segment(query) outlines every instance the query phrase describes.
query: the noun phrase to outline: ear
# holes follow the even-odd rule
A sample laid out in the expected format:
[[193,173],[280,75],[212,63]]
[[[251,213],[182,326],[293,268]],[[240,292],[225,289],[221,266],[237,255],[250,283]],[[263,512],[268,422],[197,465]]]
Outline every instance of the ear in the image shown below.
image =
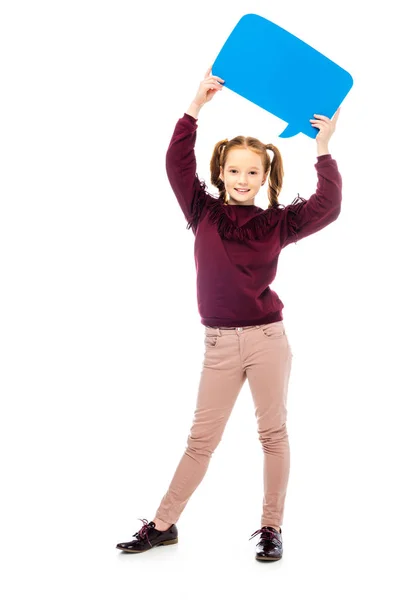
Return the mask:
[[223,182],[223,171],[222,167],[220,167],[220,172],[219,177]]

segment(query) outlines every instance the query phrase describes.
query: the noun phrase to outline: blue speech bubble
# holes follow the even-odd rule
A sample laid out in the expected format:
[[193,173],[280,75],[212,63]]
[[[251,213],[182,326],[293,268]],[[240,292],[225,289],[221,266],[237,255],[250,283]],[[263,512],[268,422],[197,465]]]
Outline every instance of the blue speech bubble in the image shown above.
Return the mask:
[[239,21],[224,44],[212,66],[212,73],[225,80],[224,87],[228,88],[288,123],[285,129],[278,137],[285,138],[293,136],[300,132],[315,139],[320,129],[312,127],[309,120],[316,114],[332,117],[353,85],[353,78],[349,73],[322,54],[289,32],[261,16],[254,14],[246,14]]

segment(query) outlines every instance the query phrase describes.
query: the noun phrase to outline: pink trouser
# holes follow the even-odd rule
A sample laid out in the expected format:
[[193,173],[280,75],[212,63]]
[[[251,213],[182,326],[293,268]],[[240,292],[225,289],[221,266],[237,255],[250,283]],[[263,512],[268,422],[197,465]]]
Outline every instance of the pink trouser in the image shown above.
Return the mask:
[[287,410],[286,402],[292,359],[292,354],[283,321],[248,327],[224,328],[205,327],[205,352],[193,422],[187,441],[187,447],[178,465],[169,487],[158,508],[155,517],[169,524],[176,523],[190,498],[204,477],[212,455],[221,440],[223,432],[239,393],[247,377],[254,403],[259,437],[264,455],[263,479],[264,483],[264,492],[261,519],[261,526],[272,526],[278,528],[282,525],[285,499],[290,467],[290,451],[286,426]]

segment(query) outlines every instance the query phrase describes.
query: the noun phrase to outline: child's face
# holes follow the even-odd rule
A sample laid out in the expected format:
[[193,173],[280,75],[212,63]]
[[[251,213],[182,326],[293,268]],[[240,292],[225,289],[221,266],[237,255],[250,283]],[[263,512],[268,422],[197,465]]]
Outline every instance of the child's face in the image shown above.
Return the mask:
[[[255,152],[248,149],[240,148],[230,149],[227,157],[224,170],[220,172],[220,177],[224,182],[226,191],[229,195],[229,204],[244,205],[254,205],[254,199],[260,188],[264,184],[266,179],[263,168],[260,156]],[[242,194],[238,189],[248,189],[248,191]]]

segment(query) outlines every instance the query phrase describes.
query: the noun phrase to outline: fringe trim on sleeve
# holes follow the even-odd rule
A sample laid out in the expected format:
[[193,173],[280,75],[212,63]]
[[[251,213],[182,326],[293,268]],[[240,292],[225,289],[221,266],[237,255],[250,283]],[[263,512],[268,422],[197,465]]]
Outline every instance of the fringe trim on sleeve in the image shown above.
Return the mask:
[[207,196],[206,191],[207,187],[204,180],[200,180],[196,173],[195,189],[192,200],[191,205],[191,216],[188,222],[186,229],[192,228],[195,233],[197,228],[199,222],[202,211],[206,203]]
[[294,237],[294,243],[297,243],[298,229],[298,223],[296,218],[301,208],[307,201],[298,194],[291,204],[287,206],[287,210],[288,214],[287,217],[288,233],[289,237]]

